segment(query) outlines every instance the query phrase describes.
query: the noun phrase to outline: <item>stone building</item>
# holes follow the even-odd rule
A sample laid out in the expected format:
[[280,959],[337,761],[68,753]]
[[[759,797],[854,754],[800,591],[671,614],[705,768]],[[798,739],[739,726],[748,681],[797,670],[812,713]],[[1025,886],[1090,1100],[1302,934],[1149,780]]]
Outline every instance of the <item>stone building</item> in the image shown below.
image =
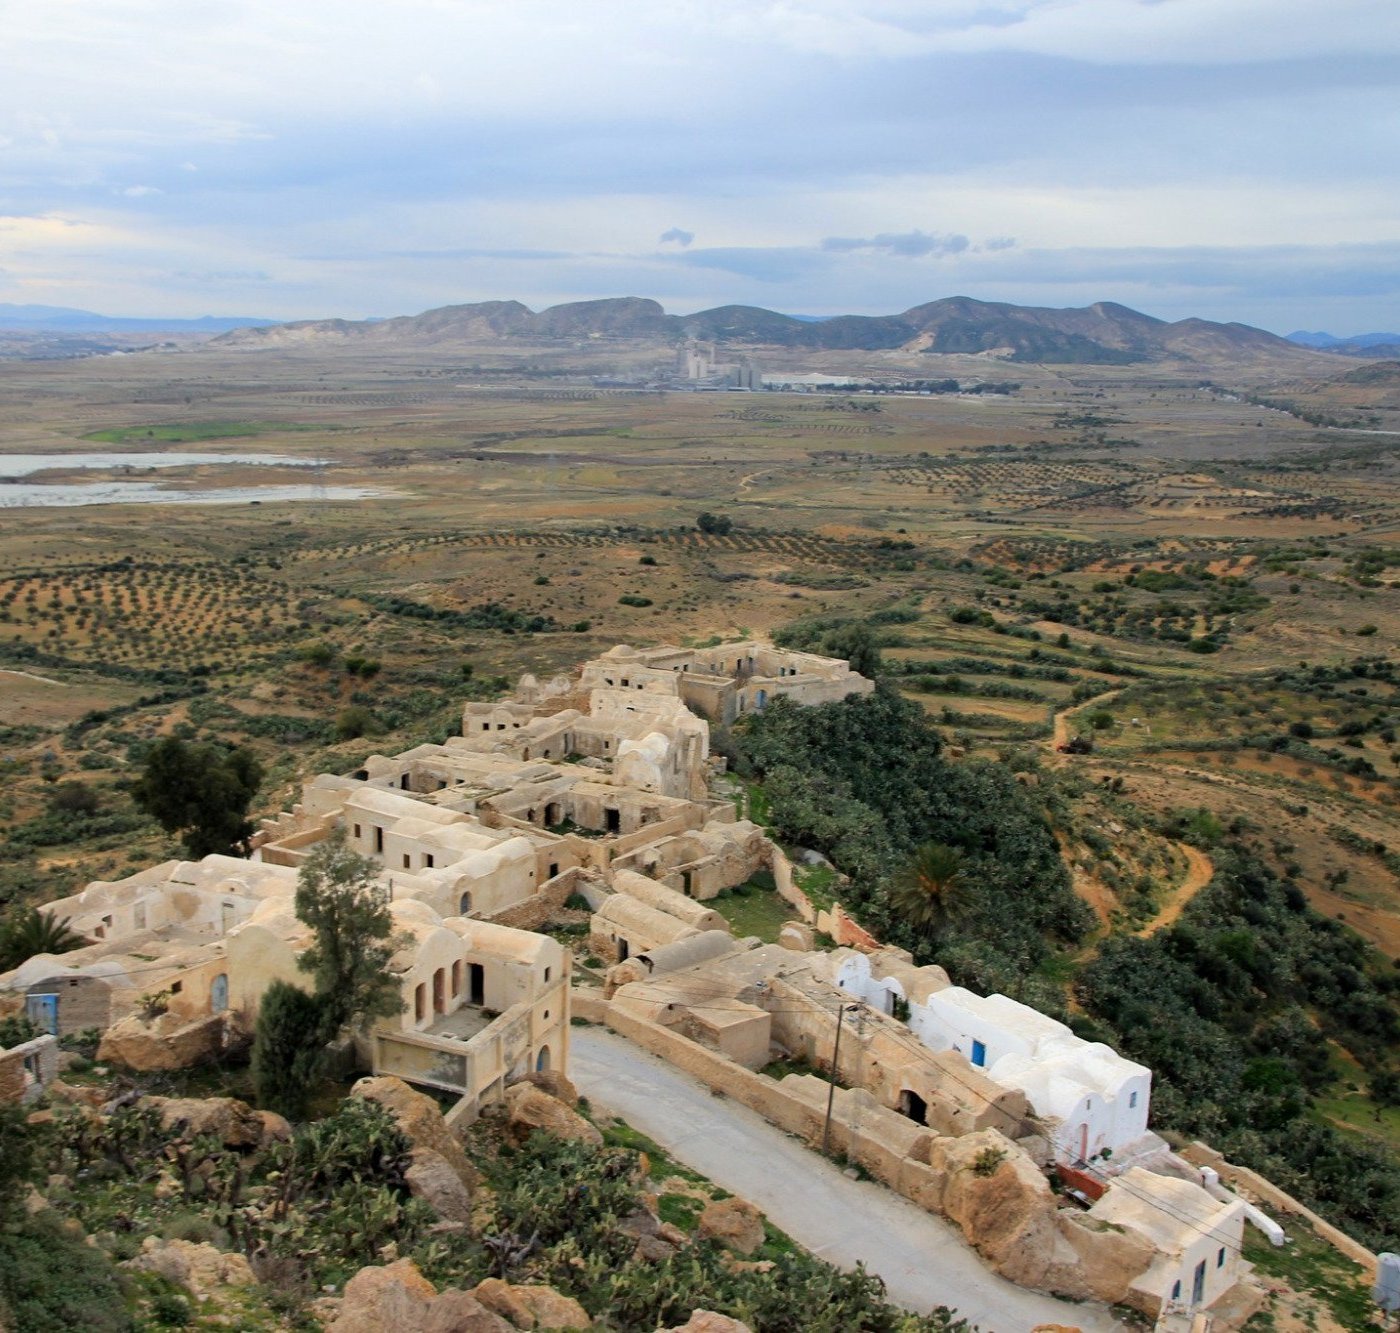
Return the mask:
[[713,722],[727,725],[746,713],[760,711],[780,696],[808,705],[837,701],[851,694],[870,693],[875,683],[853,671],[847,661],[780,649],[756,640],[693,649],[672,647],[640,649],[621,644],[582,668],[583,685],[676,696],[693,712]]
[[1134,1166],[1112,1181],[1088,1214],[1097,1221],[1144,1237],[1154,1249],[1153,1263],[1131,1283],[1130,1303],[1152,1315],[1191,1314],[1208,1309],[1233,1288],[1239,1279],[1243,1231],[1248,1205],[1239,1197],[1221,1201],[1192,1181],[1165,1176]]

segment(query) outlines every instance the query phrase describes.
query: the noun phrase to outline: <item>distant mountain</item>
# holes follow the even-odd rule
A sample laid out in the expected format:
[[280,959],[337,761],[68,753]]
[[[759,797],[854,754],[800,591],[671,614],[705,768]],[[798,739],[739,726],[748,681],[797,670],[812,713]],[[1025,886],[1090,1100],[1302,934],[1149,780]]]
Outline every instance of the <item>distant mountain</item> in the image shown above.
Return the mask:
[[1287,340],[1296,344],[1314,349],[1342,355],[1361,357],[1389,358],[1400,357],[1400,333],[1380,332],[1351,336],[1343,338],[1324,332],[1297,331],[1286,335]]
[[0,330],[34,332],[96,333],[101,332],[201,332],[215,334],[237,329],[271,324],[276,321],[254,317],[148,318],[112,317],[81,309],[41,305],[0,303]]
[[1167,360],[1198,361],[1266,357],[1296,360],[1310,354],[1293,343],[1254,327],[1195,319],[1167,322],[1107,301],[1077,310],[1028,307],[956,297],[934,301],[887,316],[836,316],[814,321],[751,306],[724,306],[684,316],[669,315],[653,300],[631,297],[563,304],[535,313],[515,300],[441,307],[419,315],[369,322],[337,320],[296,322],[273,327],[236,330],[213,340],[214,347],[247,350],[351,346],[408,348],[518,341],[623,340],[674,343],[689,337],[739,347],[863,351],[896,350],[934,354],[983,354],[1011,361],[1068,364],[1126,364]]

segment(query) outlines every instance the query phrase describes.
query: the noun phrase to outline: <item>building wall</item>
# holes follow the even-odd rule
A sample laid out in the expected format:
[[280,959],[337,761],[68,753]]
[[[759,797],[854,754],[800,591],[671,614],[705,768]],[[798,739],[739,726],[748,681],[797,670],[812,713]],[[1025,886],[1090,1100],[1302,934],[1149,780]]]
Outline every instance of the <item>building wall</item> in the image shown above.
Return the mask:
[[51,1035],[43,1035],[32,1040],[7,1049],[0,1049],[0,1104],[17,1103],[36,1097],[58,1077],[58,1038]]
[[97,977],[84,976],[78,977],[56,976],[33,984],[27,988],[27,995],[56,995],[58,1000],[57,1009],[58,1025],[56,1035],[61,1037],[93,1028],[105,1029],[112,1020],[112,986],[107,980]]

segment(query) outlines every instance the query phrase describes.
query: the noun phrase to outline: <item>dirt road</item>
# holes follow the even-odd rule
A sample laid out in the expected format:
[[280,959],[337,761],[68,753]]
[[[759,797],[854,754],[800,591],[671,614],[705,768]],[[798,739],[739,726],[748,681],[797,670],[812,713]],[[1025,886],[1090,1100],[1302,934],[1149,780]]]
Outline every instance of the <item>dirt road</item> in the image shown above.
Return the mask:
[[1176,843],[1178,848],[1186,858],[1188,865],[1187,874],[1155,917],[1135,933],[1141,937],[1147,937],[1173,924],[1193,897],[1210,882],[1214,873],[1214,865],[1210,858],[1200,850],[1185,843]]
[[686,1164],[762,1209],[774,1223],[817,1256],[848,1270],[860,1261],[885,1280],[890,1300],[910,1310],[927,1311],[938,1304],[953,1307],[985,1333],[1020,1333],[1045,1323],[1104,1333],[1123,1328],[1105,1307],[1070,1302],[1020,1288],[989,1271],[952,1226],[876,1183],[851,1179],[798,1140],[772,1126],[750,1109],[716,1096],[698,1081],[603,1028],[581,1027],[572,1031],[569,1075],[594,1106],[613,1111]]

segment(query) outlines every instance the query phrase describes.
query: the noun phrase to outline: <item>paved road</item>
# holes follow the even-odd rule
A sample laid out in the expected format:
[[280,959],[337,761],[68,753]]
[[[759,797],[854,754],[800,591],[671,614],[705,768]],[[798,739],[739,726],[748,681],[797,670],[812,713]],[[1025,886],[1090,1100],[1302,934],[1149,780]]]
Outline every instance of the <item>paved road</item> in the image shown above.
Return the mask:
[[1040,1323],[1060,1323],[1096,1333],[1122,1328],[1105,1308],[1063,1301],[1015,1286],[989,1271],[952,1226],[876,1183],[852,1180],[812,1150],[731,1099],[713,1096],[704,1085],[613,1033],[594,1027],[579,1027],[571,1033],[570,1076],[592,1105],[617,1114],[693,1169],[762,1209],[774,1224],[818,1256],[847,1269],[860,1260],[885,1280],[891,1301],[921,1313],[939,1304],[956,1308],[964,1318],[993,1333],[1026,1333]]

